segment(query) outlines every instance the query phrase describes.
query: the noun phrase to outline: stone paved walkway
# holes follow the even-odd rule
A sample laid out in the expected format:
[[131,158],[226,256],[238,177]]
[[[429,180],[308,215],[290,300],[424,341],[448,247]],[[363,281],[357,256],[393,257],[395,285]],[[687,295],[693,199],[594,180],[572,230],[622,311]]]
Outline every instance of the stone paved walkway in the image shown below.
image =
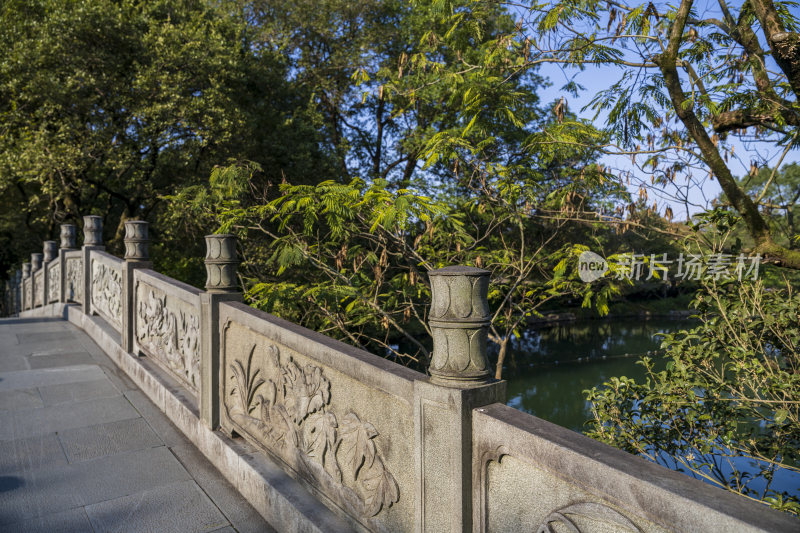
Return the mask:
[[66,321],[55,319],[0,319],[0,531],[61,533],[66,532],[252,532],[274,531],[220,474],[84,333]]

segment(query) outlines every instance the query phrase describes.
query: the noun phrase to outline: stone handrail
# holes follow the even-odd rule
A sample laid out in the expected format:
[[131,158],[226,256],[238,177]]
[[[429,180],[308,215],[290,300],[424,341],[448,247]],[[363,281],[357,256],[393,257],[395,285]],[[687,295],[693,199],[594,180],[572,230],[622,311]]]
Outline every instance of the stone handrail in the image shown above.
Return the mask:
[[[486,350],[490,312],[487,302],[489,271],[459,266],[430,271],[432,301],[430,313],[433,347],[428,376],[245,305],[238,287],[236,241],[232,235],[207,235],[205,292],[152,271],[146,222],[126,221],[125,259],[114,258],[103,250],[101,217],[84,217],[84,246],[76,249],[76,227],[63,224],[59,250],[50,240],[2,285],[4,315],[35,316],[49,306],[79,320],[127,372],[272,524],[283,530],[474,532],[531,531],[543,532],[796,531],[798,522],[786,515],[643,460],[504,405],[506,383],[491,379]],[[280,489],[287,481],[270,473],[278,466],[342,520],[342,528],[310,511],[297,492],[281,500]],[[236,452],[245,445],[224,436],[241,436],[253,452]],[[37,282],[45,296],[36,300]]]

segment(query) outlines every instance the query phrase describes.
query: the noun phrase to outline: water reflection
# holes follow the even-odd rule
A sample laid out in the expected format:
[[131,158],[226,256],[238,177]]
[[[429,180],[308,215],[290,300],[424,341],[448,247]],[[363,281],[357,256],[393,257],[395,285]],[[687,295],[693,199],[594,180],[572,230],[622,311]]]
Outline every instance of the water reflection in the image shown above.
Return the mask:
[[624,376],[640,379],[645,375],[644,369],[636,363],[639,355],[651,352],[656,360],[661,341],[659,333],[673,332],[693,325],[692,321],[661,319],[648,320],[636,319],[615,319],[604,321],[589,321],[528,330],[517,343],[511,346],[504,374],[508,380],[508,405],[576,431],[583,431],[585,422],[591,417],[589,403],[585,401],[583,391],[602,384],[613,376]]
[[[659,334],[693,327],[696,323],[689,320],[652,320],[618,319],[611,321],[598,321],[529,330],[509,354],[510,361],[504,371],[508,384],[508,405],[578,432],[586,430],[586,422],[591,418],[590,405],[584,398],[583,390],[602,385],[612,377],[624,376],[640,380],[644,379],[646,373],[643,367],[637,364],[639,354],[653,352],[657,370],[662,369],[665,363],[658,354],[661,341]],[[716,458],[726,478],[735,470],[756,473],[762,469],[753,459],[736,457],[729,460],[720,456]],[[770,487],[778,492],[785,491],[795,495],[798,490],[798,474],[787,469],[778,469]],[[665,454],[661,458],[661,463],[675,470],[683,471],[673,458]],[[766,478],[750,480],[752,490],[763,491],[766,485]]]

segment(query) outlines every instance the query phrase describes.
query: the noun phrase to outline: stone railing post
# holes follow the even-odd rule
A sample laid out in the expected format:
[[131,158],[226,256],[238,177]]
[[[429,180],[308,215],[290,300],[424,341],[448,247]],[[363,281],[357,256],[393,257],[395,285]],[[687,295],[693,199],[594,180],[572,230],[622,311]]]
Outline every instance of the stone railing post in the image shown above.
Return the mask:
[[473,409],[505,400],[505,382],[493,380],[486,353],[488,328],[491,318],[487,298],[490,272],[473,267],[453,266],[428,272],[432,291],[432,302],[429,319],[433,340],[433,348],[429,364],[430,379],[415,381],[414,401],[415,449],[417,474],[416,517],[417,531],[432,532],[455,532],[472,531],[472,415]]
[[28,292],[27,288],[30,284],[31,268],[31,264],[26,262],[22,266],[21,301],[21,310],[24,311],[29,309]]
[[22,273],[21,269],[17,269],[15,277],[14,310],[15,315],[19,315],[21,308],[21,293],[22,277]]
[[16,272],[12,271],[9,278],[8,299],[7,316],[14,316],[15,312],[16,276]]
[[133,353],[135,333],[134,329],[135,313],[135,294],[134,273],[136,269],[147,268],[152,268],[152,263],[149,258],[149,245],[148,222],[144,221],[131,220],[124,222],[125,232],[124,242],[125,248],[124,262],[122,266],[122,303],[122,348],[129,353]]
[[82,249],[83,271],[84,269],[83,284],[83,297],[82,310],[87,315],[91,315],[91,298],[92,276],[90,254],[92,250],[105,250],[102,238],[102,217],[95,215],[83,216],[83,229],[84,239]]
[[220,356],[220,340],[219,303],[227,301],[242,301],[242,295],[238,287],[237,270],[239,262],[237,256],[235,235],[209,235],[205,237],[207,250],[205,261],[207,275],[206,292],[201,294],[201,367],[200,412],[201,418],[208,428],[216,429],[219,425],[220,398],[219,394]]
[[60,228],[59,260],[60,268],[60,279],[59,302],[66,303],[67,301],[66,288],[67,284],[66,279],[66,252],[77,248],[76,244],[77,230],[76,226],[71,224],[62,224]]
[[36,307],[36,294],[37,290],[36,279],[35,273],[39,271],[42,267],[43,257],[43,253],[32,253],[31,256],[31,276],[30,280],[31,286],[31,297],[30,308],[32,309]]
[[7,279],[4,283],[3,302],[2,316],[9,316],[10,312],[9,310],[11,306],[10,302],[11,286],[10,282]]
[[51,280],[49,278],[49,266],[51,261],[56,258],[58,253],[57,244],[55,241],[43,241],[43,273],[42,277],[43,287],[43,306],[46,306],[49,302],[49,293]]

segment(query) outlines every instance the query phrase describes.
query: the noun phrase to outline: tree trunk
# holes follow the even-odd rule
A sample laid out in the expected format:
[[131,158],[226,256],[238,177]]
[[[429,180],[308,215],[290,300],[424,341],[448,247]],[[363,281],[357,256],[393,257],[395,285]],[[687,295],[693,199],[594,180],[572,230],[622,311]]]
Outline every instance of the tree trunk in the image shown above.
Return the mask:
[[495,378],[499,380],[502,379],[502,374],[503,364],[507,351],[509,340],[509,336],[506,336],[501,340],[497,363],[496,365]]
[[664,53],[654,58],[663,76],[674,110],[699,148],[704,161],[716,177],[723,191],[735,209],[739,212],[756,244],[755,252],[769,256],[785,266],[800,269],[800,253],[789,250],[777,245],[773,240],[768,226],[752,199],[740,188],[727,165],[692,108],[684,105],[687,99],[682,87],[677,68],[678,54],[685,26],[692,4],[692,0],[683,0],[676,13],[676,17],[671,28],[668,46]]

